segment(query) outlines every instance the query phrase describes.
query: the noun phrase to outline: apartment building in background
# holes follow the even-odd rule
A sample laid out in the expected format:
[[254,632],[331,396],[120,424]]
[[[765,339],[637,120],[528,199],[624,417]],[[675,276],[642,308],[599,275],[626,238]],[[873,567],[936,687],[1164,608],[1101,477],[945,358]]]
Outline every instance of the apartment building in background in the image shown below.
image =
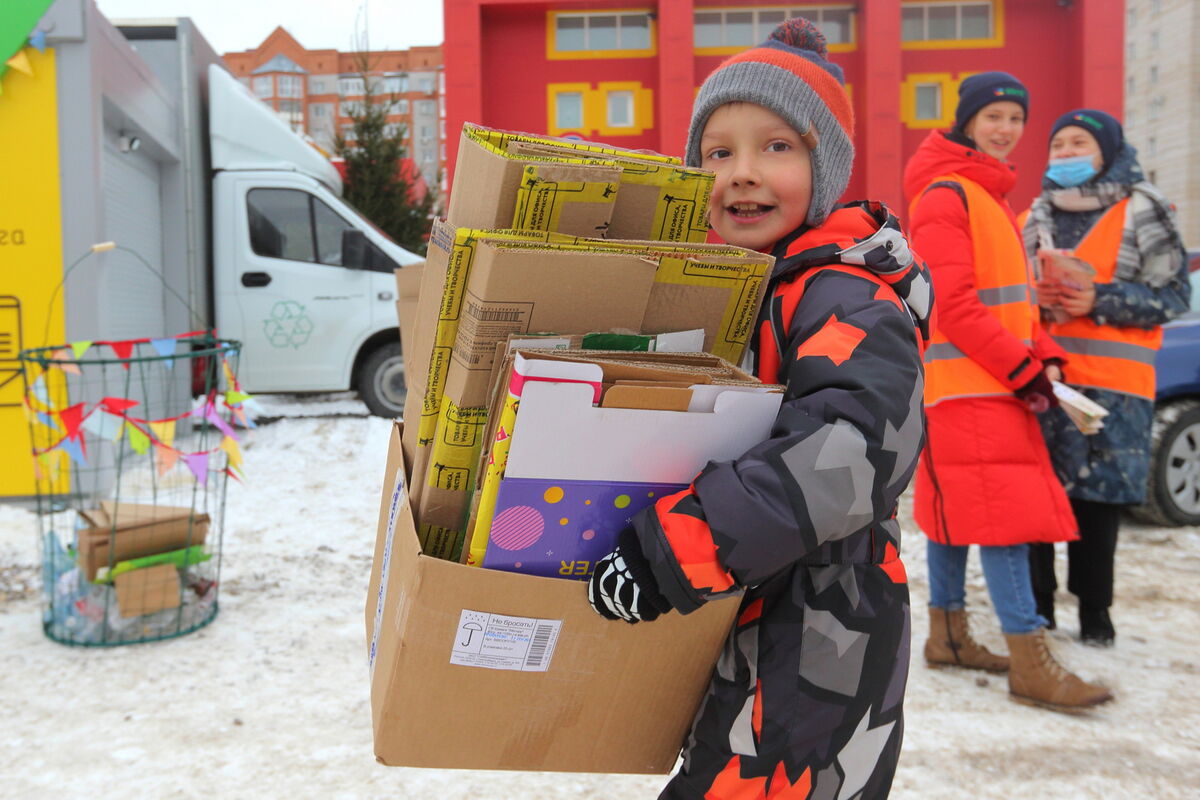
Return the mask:
[[[1020,176],[1010,202],[1020,210],[1036,195],[1047,158],[1047,137],[1053,118],[1073,107],[1088,105],[1119,115],[1124,107],[1124,2],[1118,0],[892,0],[801,2],[729,0],[444,0],[445,34],[447,129],[451,172],[461,123],[471,121],[506,129],[572,136],[682,155],[695,92],[708,74],[727,56],[764,40],[777,23],[789,16],[806,16],[823,28],[833,60],[843,68],[856,115],[856,163],[846,198],[873,197],[903,212],[902,174],[905,162],[930,131],[952,125],[959,82],[972,73],[1001,69],[1017,75],[1031,90],[1031,110],[1026,138],[1013,155]],[[1195,4],[1195,0],[1163,0],[1163,6]]]
[[[223,59],[233,74],[295,130],[307,132],[317,145],[332,155],[335,131],[350,139],[354,135],[350,111],[363,101],[366,88],[361,66],[363,54],[330,49],[306,50],[284,27],[278,27],[255,49],[224,54]],[[442,48],[436,45],[399,50],[371,51],[365,54],[372,94],[389,102],[388,124],[405,130],[406,155],[430,187],[436,187],[440,176],[444,176],[446,154]]]
[[1195,0],[1126,0],[1126,81],[1124,125],[1127,138],[1138,149],[1140,161],[1147,175],[1178,208],[1182,233],[1190,248],[1200,248],[1200,4]]

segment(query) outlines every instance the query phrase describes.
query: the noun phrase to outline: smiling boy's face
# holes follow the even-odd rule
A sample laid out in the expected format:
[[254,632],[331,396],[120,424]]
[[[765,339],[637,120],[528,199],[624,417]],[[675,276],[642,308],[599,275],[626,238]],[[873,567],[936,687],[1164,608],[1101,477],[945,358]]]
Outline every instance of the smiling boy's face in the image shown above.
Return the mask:
[[727,243],[750,249],[766,250],[802,224],[807,216],[812,197],[812,172],[810,151],[798,132],[774,112],[752,103],[738,102],[721,106],[709,117],[700,142],[701,166],[714,172],[716,177],[710,205],[710,224]]

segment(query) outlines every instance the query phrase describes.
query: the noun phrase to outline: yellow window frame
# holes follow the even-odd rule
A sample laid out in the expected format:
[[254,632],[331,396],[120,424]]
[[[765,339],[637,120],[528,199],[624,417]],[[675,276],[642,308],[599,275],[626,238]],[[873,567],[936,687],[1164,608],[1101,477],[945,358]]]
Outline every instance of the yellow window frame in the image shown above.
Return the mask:
[[[960,49],[982,49],[1003,47],[1005,43],[1005,15],[1004,0],[990,0],[992,6],[993,24],[992,36],[987,38],[926,40],[918,41],[901,41],[901,50]],[[912,5],[961,4],[967,0],[921,0],[911,3],[902,2],[902,7]]]
[[[654,15],[655,9],[649,8],[620,8],[589,11],[567,10],[552,10],[546,12],[546,59],[551,60],[580,60],[642,58],[657,56],[657,23]],[[619,16],[623,14],[645,14],[648,15],[650,48],[636,50],[625,49],[605,50],[578,50],[561,51],[557,49],[556,42],[557,19],[561,16],[576,17],[599,16]]]
[[[623,136],[640,135],[646,130],[653,128],[653,90],[636,81],[615,81],[596,84],[573,82],[547,84],[547,135],[559,136],[565,133],[577,133],[584,136]],[[608,93],[616,91],[627,91],[633,94],[633,126],[608,126],[607,107]],[[564,128],[557,125],[557,97],[565,93],[577,93],[582,95],[583,123],[580,128]]]
[[[955,109],[958,103],[954,102],[959,81],[948,73],[909,73],[901,85],[900,118],[909,129],[935,129],[948,127],[953,123]],[[939,85],[941,92],[941,117],[934,119],[917,119],[917,89],[918,85]]]
[[[831,53],[854,52],[858,47],[858,24],[859,16],[856,5],[852,3],[830,3],[817,6],[822,9],[851,11],[850,41],[845,43],[827,44],[827,50]],[[706,7],[696,6],[692,12],[734,12],[782,10],[787,11],[795,10],[802,7],[794,4],[787,5],[771,5],[743,7],[736,6],[722,7]],[[693,51],[696,56],[721,56],[737,54],[746,50],[748,46],[722,46],[720,47],[695,47]]]

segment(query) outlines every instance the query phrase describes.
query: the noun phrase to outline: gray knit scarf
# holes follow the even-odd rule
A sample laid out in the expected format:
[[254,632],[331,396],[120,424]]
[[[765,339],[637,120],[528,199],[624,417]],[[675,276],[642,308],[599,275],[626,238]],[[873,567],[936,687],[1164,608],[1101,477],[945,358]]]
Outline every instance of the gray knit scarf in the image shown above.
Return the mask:
[[1127,197],[1131,199],[1126,211],[1115,276],[1119,280],[1141,283],[1152,288],[1160,288],[1176,277],[1184,252],[1177,226],[1175,209],[1155,186],[1144,180],[1133,183],[1098,182],[1070,188],[1046,188],[1034,202],[1023,232],[1025,248],[1031,257],[1039,249],[1055,248],[1055,215],[1063,213],[1085,214],[1107,208]]

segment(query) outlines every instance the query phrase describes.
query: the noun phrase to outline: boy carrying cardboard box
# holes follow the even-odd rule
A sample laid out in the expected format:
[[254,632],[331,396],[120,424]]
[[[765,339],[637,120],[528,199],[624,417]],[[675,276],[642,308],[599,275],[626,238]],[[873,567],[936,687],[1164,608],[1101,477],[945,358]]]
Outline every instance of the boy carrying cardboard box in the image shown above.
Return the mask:
[[932,295],[928,273],[908,248],[895,217],[878,203],[835,204],[847,185],[853,156],[851,107],[839,68],[828,61],[824,36],[808,21],[794,18],[780,25],[764,44],[728,59],[708,78],[696,96],[686,162],[717,173],[709,211],[712,226],[731,244],[772,252],[777,258],[760,324],[756,355],[759,379],[787,385],[783,405],[769,438],[732,461],[710,463],[684,491],[661,498],[634,518],[614,550],[597,564],[587,591],[597,613],[614,620],[651,621],[673,609],[686,614],[717,598],[745,590],[740,613],[687,741],[682,767],[660,798],[765,797],[886,797],[901,749],[902,705],[909,655],[909,600],[895,515],[897,502],[914,471],[924,438],[922,349],[928,338]]

